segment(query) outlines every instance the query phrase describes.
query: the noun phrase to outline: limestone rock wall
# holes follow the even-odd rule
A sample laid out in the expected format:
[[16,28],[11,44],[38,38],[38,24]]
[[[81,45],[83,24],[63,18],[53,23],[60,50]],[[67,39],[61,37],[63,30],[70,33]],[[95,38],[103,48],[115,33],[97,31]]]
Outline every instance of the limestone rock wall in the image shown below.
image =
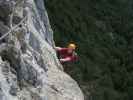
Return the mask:
[[84,97],[77,83],[68,75],[64,72],[63,73],[63,68],[62,66],[59,62],[57,58],[56,53],[54,49],[55,46],[53,38],[53,33],[51,28],[49,22],[46,10],[45,9],[43,0],[1,0],[0,3],[0,100],[84,100]]

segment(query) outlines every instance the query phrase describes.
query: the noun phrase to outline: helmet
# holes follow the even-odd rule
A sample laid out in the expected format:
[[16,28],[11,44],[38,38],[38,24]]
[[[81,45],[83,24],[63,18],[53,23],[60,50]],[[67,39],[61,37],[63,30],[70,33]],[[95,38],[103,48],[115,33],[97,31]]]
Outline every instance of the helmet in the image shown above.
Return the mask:
[[76,49],[76,45],[72,43],[68,45],[68,48],[75,49]]

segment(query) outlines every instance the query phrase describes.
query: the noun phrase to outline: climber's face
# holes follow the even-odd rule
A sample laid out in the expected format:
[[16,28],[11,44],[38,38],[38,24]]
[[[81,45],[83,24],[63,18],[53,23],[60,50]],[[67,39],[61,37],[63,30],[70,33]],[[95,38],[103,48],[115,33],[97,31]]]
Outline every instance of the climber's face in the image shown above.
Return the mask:
[[75,49],[71,48],[69,48],[68,53],[73,53]]

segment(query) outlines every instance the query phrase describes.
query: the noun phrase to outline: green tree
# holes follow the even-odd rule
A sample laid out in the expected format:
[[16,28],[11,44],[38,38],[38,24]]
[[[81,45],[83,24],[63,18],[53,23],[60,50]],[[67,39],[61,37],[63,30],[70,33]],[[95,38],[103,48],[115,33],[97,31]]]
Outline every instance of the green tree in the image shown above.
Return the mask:
[[74,41],[78,46],[77,51],[80,57],[80,61],[68,66],[67,72],[80,83],[80,85],[83,89],[83,90],[86,95],[86,100],[88,100],[88,92],[90,92],[93,100],[131,100],[133,96],[132,92],[133,88],[133,45],[133,18],[132,7],[133,1],[131,0],[74,0],[50,0],[46,1],[46,5],[55,37],[56,45],[61,46],[66,46],[70,41]]

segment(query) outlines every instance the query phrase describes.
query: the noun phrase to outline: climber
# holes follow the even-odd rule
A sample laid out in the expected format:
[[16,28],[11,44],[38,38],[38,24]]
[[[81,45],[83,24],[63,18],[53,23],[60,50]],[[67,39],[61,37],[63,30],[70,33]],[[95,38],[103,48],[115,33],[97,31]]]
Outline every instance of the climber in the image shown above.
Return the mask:
[[76,45],[74,44],[70,44],[69,43],[68,48],[64,48],[58,47],[55,48],[57,52],[59,59],[61,63],[70,62],[74,62],[78,60],[78,57],[75,51],[76,47]]

